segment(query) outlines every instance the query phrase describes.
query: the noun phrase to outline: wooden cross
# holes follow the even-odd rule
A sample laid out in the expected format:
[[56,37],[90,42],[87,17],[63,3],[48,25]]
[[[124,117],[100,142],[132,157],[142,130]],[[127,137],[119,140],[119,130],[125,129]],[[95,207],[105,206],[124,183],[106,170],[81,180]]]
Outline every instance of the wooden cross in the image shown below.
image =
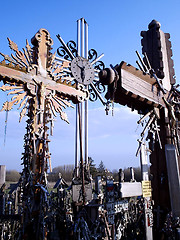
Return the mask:
[[25,168],[29,167],[34,175],[35,182],[43,183],[43,176],[48,167],[47,161],[50,157],[48,145],[48,123],[51,123],[51,134],[54,117],[59,112],[61,119],[68,122],[67,114],[62,110],[67,107],[72,107],[70,100],[74,103],[80,102],[88,98],[88,91],[84,89],[82,85],[78,84],[78,87],[76,84],[70,73],[70,61],[65,60],[61,60],[61,62],[56,61],[55,53],[51,53],[53,42],[48,31],[45,29],[40,29],[31,40],[33,47],[29,45],[28,40],[26,43],[26,48],[23,49],[23,52],[18,50],[18,46],[8,38],[10,48],[16,53],[10,56],[0,53],[5,58],[0,64],[0,76],[5,85],[3,85],[0,89],[4,91],[9,91],[9,95],[13,94],[11,101],[3,104],[2,110],[8,111],[11,110],[13,105],[19,104],[19,109],[22,109],[20,115],[20,121],[27,114],[28,118],[27,123],[27,132],[25,136],[25,151],[23,158]]
[[[171,45],[169,40],[170,35],[162,32],[160,29],[160,24],[154,20],[149,24],[149,30],[141,32],[142,38],[144,59],[139,56],[142,66],[138,63],[140,70],[123,62],[112,69],[104,69],[100,74],[101,82],[107,84],[108,82],[108,90],[106,94],[106,98],[122,105],[126,105],[139,113],[144,115],[142,121],[145,117],[150,116],[150,119],[145,127],[152,130],[152,124],[156,125],[155,127],[158,137],[161,142],[155,142],[155,147],[150,156],[151,168],[150,170],[153,177],[152,179],[153,199],[155,203],[155,208],[161,207],[164,211],[162,219],[167,213],[167,209],[171,210],[172,204],[170,204],[172,197],[169,193],[168,179],[171,179],[172,174],[167,167],[166,151],[166,147],[168,144],[173,145],[176,150],[176,155],[179,161],[177,169],[174,168],[174,175],[179,176],[179,168],[180,164],[179,147],[179,129],[178,122],[180,110],[179,108],[180,104],[180,93],[174,85],[175,83],[172,55]],[[151,136],[150,138],[150,145],[154,144]],[[177,185],[178,193],[180,187],[177,179]],[[144,133],[143,131],[141,143],[144,137]],[[176,214],[179,210],[176,205]],[[157,125],[154,121],[158,122],[159,128]],[[117,76],[112,80],[113,75]],[[172,158],[175,158],[172,153]]]

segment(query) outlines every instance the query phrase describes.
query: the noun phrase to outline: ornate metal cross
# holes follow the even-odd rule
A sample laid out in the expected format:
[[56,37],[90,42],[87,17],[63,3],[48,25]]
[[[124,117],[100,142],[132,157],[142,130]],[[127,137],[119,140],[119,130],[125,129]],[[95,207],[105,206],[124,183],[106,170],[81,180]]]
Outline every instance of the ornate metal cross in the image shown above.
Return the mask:
[[[77,80],[77,84],[83,84],[90,94],[89,100],[94,101],[99,98],[102,103],[107,106],[107,104],[99,94],[106,90],[99,81],[98,73],[102,69],[104,69],[104,64],[102,61],[98,61],[105,55],[102,53],[99,57],[94,49],[88,50],[88,25],[84,18],[82,18],[77,21],[77,45],[74,41],[69,41],[66,45],[60,35],[56,35],[60,41],[62,46],[58,48],[58,53],[60,56],[71,60],[71,68],[72,76]],[[74,191],[77,197],[77,190],[75,184],[81,186],[81,190],[80,192],[82,196],[77,200],[81,202],[81,197],[84,205],[86,201],[91,200],[92,196],[92,189],[91,193],[87,194],[85,190],[85,185],[90,185],[91,190],[91,178],[89,173],[88,152],[88,99],[81,103],[76,105],[76,131],[75,154],[75,169],[74,174],[72,191],[74,197]],[[77,201],[75,199],[73,196],[73,201]],[[86,184],[84,183],[86,178]],[[89,195],[89,197],[86,196]]]

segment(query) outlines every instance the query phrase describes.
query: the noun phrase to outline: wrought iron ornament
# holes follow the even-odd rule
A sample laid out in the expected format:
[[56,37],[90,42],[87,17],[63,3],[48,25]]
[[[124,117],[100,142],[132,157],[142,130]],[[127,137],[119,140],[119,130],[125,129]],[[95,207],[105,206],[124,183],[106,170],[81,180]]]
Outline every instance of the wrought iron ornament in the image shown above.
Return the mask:
[[[75,42],[71,40],[66,44],[60,36],[61,35],[57,35],[57,37],[60,41],[63,44],[57,50],[57,54],[61,57],[68,60],[72,60],[70,69],[72,71],[70,75],[72,77],[78,82],[84,85],[88,85],[88,89],[90,94],[89,96],[89,100],[95,102],[99,97],[101,101],[101,99],[100,94],[104,93],[106,89],[104,85],[99,81],[98,72],[106,68],[103,62],[98,60],[104,55],[102,55],[98,56],[97,50],[91,49],[88,52],[88,60],[79,56],[78,56],[76,43]],[[86,67],[87,71],[88,72],[83,72],[83,68],[86,64],[89,67]],[[83,80],[83,74],[85,73],[86,78],[84,82]],[[94,65],[94,69],[93,71],[92,65]],[[78,67],[78,61],[79,62],[79,66],[81,67]],[[77,66],[77,70],[75,66],[75,64]],[[102,103],[105,105],[105,102]]]

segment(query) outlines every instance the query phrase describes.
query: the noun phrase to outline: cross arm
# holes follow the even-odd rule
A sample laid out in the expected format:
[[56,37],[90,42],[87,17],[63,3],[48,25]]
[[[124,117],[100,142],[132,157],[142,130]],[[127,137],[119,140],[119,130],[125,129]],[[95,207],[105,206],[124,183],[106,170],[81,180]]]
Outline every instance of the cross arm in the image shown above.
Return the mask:
[[88,99],[89,95],[87,90],[85,89],[80,85],[77,88],[75,85],[71,85],[71,83],[67,84],[68,83],[61,83],[54,81],[48,77],[46,78],[40,75],[33,74],[20,70],[16,69],[12,67],[12,68],[5,66],[0,65],[0,77],[6,81],[8,82],[17,83],[23,83],[28,84],[32,86],[35,86],[35,84],[39,84],[43,82],[43,83],[49,91],[50,90],[58,92],[61,95],[66,96],[70,99],[75,103],[83,101],[84,99]]
[[121,64],[116,66],[115,68],[119,76],[119,80],[115,81],[108,86],[108,91],[106,95],[106,98],[113,100],[113,101],[122,105],[126,105],[130,107],[139,111],[147,110],[148,109],[146,108],[151,109],[154,107],[165,107],[165,104],[162,97],[165,96],[158,88],[157,84],[156,79],[152,77],[148,74],[144,74],[143,72],[132,66],[127,64],[126,62],[121,62]]

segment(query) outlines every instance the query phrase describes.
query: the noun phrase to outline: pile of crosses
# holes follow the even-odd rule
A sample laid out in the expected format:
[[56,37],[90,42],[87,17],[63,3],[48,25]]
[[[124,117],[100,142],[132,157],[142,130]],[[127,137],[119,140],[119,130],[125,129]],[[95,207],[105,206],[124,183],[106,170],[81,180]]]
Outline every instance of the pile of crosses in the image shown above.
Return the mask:
[[[57,36],[62,45],[57,51],[58,55],[51,53],[53,41],[47,29],[40,29],[31,40],[32,46],[27,41],[24,50],[19,52],[17,44],[8,38],[10,48],[16,53],[10,56],[0,53],[4,59],[0,64],[0,77],[4,84],[0,89],[13,95],[11,101],[6,101],[1,110],[10,111],[14,105],[19,105],[20,113],[20,121],[25,115],[27,120],[26,133],[24,137],[23,170],[15,190],[7,193],[4,186],[1,187],[0,194],[2,201],[0,219],[0,230],[2,239],[120,239],[153,239],[170,238],[175,239],[180,237],[180,193],[179,160],[180,149],[179,134],[179,121],[180,93],[175,85],[170,36],[160,31],[160,24],[154,20],[149,24],[149,30],[141,32],[144,58],[143,60],[137,51],[140,62],[136,61],[140,70],[124,63],[106,68],[101,60],[102,55],[98,56],[95,50],[88,50],[88,24],[83,18],[78,21],[77,47],[73,40],[66,44],[59,34]],[[107,113],[111,103],[118,103],[127,106],[143,115],[137,123],[144,126],[141,135],[137,152],[140,156],[142,176],[142,182],[135,182],[133,169],[131,167],[131,182],[124,182],[123,172],[119,170],[119,180],[116,184],[111,177],[105,176],[104,182],[100,177],[96,177],[94,189],[88,159],[88,99],[93,100],[98,98],[102,102]],[[51,156],[49,152],[49,135],[53,134],[54,119],[58,113],[63,120],[69,123],[67,115],[63,110],[67,107],[72,107],[71,102],[76,105],[76,146],[74,175],[70,187],[61,176],[53,188],[57,191],[48,192],[47,172],[51,167]],[[148,171],[148,153],[150,157],[151,166],[150,170],[151,182]],[[102,91],[106,91],[106,102],[101,95]]]

